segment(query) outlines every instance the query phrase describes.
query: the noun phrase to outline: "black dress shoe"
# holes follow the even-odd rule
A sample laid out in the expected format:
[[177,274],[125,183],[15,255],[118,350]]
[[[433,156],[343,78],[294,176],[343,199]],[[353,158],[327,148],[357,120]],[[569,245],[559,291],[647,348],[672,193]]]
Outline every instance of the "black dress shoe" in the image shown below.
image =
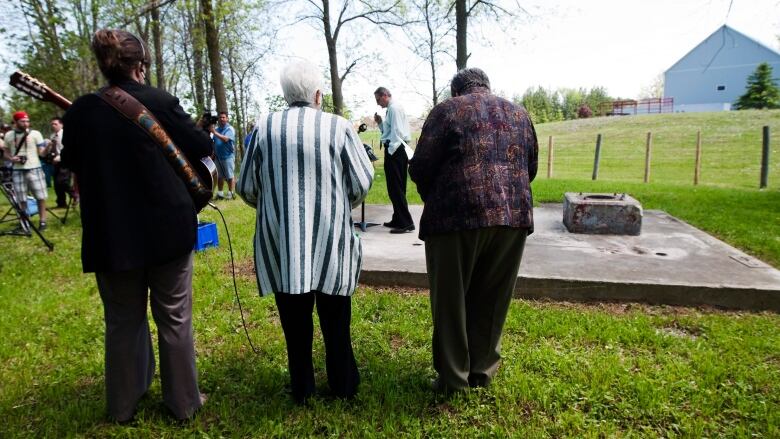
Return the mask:
[[414,224],[413,224],[406,227],[400,227],[390,230],[390,233],[395,234],[409,233],[415,230],[415,228]]
[[396,223],[394,223],[391,221],[387,222],[384,222],[383,225],[385,227],[392,228],[396,228],[398,227]]
[[441,379],[438,377],[430,381],[430,388],[434,393],[443,395],[448,396],[459,392],[465,389],[458,389],[452,388],[444,384]]

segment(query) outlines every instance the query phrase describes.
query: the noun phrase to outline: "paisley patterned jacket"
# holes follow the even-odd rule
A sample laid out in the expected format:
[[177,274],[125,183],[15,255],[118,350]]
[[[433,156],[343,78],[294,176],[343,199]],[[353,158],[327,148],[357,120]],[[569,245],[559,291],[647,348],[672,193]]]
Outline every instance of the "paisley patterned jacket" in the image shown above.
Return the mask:
[[442,102],[433,109],[426,120],[413,157],[409,165],[409,173],[425,203],[420,225],[420,239],[424,240],[428,235],[495,226],[505,226],[533,230],[532,196],[530,184],[537,172],[538,144],[535,130],[527,112],[523,108],[493,94],[486,88],[475,87],[458,96]]

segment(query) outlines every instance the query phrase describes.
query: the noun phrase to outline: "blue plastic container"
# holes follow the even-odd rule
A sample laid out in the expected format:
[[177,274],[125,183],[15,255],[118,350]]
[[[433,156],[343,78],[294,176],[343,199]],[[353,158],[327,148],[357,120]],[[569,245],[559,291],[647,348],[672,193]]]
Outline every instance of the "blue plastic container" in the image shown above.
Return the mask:
[[216,224],[212,222],[199,222],[198,227],[197,239],[194,250],[199,251],[205,250],[206,248],[219,246],[218,234]]
[[39,213],[38,211],[38,207],[37,200],[31,196],[27,196],[26,203],[26,212],[29,217],[31,217]]

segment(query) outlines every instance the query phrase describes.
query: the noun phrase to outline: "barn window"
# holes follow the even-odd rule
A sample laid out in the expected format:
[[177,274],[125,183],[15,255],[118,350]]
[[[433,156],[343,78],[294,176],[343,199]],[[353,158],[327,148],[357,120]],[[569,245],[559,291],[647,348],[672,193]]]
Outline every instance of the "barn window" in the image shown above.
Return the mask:
[[724,91],[726,88],[726,86],[724,85],[719,85],[716,87],[717,91]]

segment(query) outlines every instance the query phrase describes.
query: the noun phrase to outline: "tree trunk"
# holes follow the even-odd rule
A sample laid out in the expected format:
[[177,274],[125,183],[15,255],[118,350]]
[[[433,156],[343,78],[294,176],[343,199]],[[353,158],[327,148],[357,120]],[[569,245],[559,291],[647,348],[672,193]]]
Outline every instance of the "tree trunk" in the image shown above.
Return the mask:
[[219,48],[219,38],[218,31],[215,24],[211,0],[200,0],[202,9],[206,34],[206,43],[211,71],[212,86],[216,103],[216,108],[217,112],[224,111],[228,111],[224,81],[221,68],[221,58]]
[[323,13],[322,20],[329,60],[333,105],[335,114],[342,115],[343,109],[343,105],[342,84],[338,69],[337,48],[337,42],[333,37],[330,22],[329,0],[322,0],[323,8]]
[[334,114],[341,115],[343,114],[343,106],[342,82],[339,75],[336,45],[336,42],[331,39],[327,42],[330,68],[330,74],[332,86],[332,95]]
[[457,48],[456,53],[456,65],[458,70],[466,68],[469,55],[467,49],[467,31],[468,17],[466,0],[455,0],[456,20],[456,44]]
[[436,78],[435,47],[435,41],[436,43],[433,27],[431,21],[431,5],[430,1],[426,1],[425,6],[425,16],[426,26],[428,33],[428,42],[429,55],[428,53],[432,77],[432,103],[434,108],[438,102],[438,94]]
[[236,140],[235,144],[237,155],[237,160],[240,162],[243,156],[243,143],[242,141],[244,133],[244,119],[240,109],[239,90],[239,85],[236,78],[236,72],[234,66],[234,56],[232,45],[228,50],[228,54],[227,58],[230,75],[232,93],[233,95],[233,107],[231,111],[233,116],[234,126],[236,134]]
[[156,86],[162,90],[166,90],[165,77],[164,73],[163,50],[162,35],[160,23],[160,13],[158,5],[159,1],[155,0],[155,6],[151,10],[152,32],[152,36],[154,48],[155,60]]

